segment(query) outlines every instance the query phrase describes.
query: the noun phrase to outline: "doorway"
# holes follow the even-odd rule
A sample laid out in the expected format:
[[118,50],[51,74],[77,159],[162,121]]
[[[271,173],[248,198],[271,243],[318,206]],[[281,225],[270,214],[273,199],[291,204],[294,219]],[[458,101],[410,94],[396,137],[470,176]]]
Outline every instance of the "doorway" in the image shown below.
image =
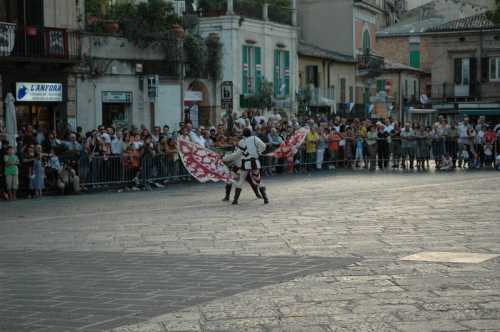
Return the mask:
[[56,129],[56,108],[51,104],[23,104],[21,105],[16,105],[16,114],[17,118],[18,126],[22,127],[25,126],[32,126],[36,128],[41,129],[45,131],[51,131]]
[[121,103],[103,103],[102,108],[102,116],[103,122],[102,124],[106,127],[124,127],[128,125],[128,105]]

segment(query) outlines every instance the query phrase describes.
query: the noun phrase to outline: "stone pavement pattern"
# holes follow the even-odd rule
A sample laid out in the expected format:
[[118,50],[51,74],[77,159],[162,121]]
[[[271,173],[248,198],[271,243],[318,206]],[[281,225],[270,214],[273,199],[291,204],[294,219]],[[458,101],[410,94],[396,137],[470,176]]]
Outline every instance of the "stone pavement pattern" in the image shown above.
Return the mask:
[[18,331],[93,331],[111,329],[115,331],[307,331],[500,331],[500,258],[476,264],[400,261],[399,258],[425,251],[438,251],[499,254],[500,250],[500,175],[493,172],[451,174],[367,174],[325,175],[271,180],[268,184],[272,202],[268,207],[253,199],[247,188],[237,209],[219,202],[223,189],[218,185],[195,185],[171,188],[160,192],[120,194],[104,194],[53,198],[0,205],[0,293],[3,301],[0,305],[0,331]]

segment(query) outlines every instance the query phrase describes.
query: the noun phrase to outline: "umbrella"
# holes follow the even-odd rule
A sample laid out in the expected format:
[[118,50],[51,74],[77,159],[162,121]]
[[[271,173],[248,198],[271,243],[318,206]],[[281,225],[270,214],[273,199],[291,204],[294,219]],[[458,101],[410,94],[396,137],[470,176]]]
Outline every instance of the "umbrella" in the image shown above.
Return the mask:
[[15,99],[12,93],[8,93],[5,99],[6,120],[6,124],[7,136],[10,146],[16,147],[16,139],[18,131],[17,128],[16,111],[14,103]]

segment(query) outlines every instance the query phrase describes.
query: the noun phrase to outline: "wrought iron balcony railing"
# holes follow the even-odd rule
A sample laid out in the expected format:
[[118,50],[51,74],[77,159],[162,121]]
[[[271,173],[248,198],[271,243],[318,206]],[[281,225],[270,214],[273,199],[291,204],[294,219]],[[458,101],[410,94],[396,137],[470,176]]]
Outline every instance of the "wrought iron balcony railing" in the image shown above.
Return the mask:
[[68,61],[69,60],[76,60],[80,59],[80,34],[76,31],[70,31],[65,29],[31,26],[17,26],[16,24],[0,22],[0,62],[4,59],[17,59],[22,60],[27,58],[34,59],[51,59],[55,61],[60,60]]

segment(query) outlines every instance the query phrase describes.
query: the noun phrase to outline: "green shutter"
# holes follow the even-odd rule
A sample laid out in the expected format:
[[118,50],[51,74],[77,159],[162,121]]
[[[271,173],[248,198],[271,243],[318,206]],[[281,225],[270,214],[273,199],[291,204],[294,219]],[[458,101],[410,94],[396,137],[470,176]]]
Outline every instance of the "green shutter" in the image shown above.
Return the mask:
[[274,96],[277,97],[279,96],[280,76],[280,51],[275,49],[274,54],[274,83],[273,81],[274,87]]
[[257,47],[254,47],[255,55],[255,90],[256,94],[260,94],[261,90],[262,73],[261,54],[261,48]]
[[284,54],[284,66],[285,78],[284,76],[285,84],[285,92],[284,94],[287,98],[290,94],[290,53],[289,51],[285,51]]
[[385,91],[385,80],[377,80],[377,92],[384,91]]
[[243,46],[242,63],[242,91],[243,95],[247,95],[248,93],[248,69],[249,71],[248,64],[248,55],[249,47],[247,46]]
[[420,67],[420,51],[411,51],[410,54],[410,65],[411,67],[419,69]]

